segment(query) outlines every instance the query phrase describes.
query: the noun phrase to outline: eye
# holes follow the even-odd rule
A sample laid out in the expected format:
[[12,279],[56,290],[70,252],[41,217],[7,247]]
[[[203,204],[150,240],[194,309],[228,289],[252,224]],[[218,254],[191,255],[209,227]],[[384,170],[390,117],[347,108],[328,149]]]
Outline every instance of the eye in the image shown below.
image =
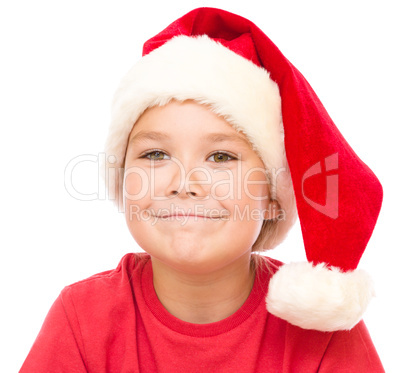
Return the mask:
[[[165,159],[170,159],[170,157],[165,153],[159,150],[155,150],[148,152],[141,156],[141,158],[147,158],[154,161],[160,161]],[[165,157],[166,155],[166,158]]]
[[222,163],[237,159],[237,158],[224,152],[217,152],[209,156],[207,160],[210,160],[217,163]]

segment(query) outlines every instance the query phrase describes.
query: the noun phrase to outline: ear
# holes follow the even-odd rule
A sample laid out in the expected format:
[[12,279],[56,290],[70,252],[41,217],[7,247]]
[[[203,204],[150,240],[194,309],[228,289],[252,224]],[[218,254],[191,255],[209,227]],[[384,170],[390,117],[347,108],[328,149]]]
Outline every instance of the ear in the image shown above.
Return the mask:
[[268,207],[264,210],[263,214],[264,220],[272,220],[276,219],[279,215],[280,211],[280,206],[277,200],[270,200],[268,204]]

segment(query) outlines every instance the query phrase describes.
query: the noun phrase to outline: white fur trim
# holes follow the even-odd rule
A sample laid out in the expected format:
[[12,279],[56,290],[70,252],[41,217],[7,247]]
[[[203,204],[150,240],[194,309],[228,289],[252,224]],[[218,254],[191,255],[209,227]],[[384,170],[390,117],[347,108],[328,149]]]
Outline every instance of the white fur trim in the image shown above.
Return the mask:
[[336,267],[327,268],[323,263],[314,266],[310,263],[292,263],[281,266],[271,279],[269,285],[268,294],[266,299],[268,311],[274,315],[302,328],[324,331],[349,330],[359,322],[369,302],[374,295],[373,283],[369,275],[362,270],[358,270],[347,272],[342,272]]
[[[180,101],[191,99],[210,106],[212,111],[226,119],[236,129],[244,133],[260,156],[266,167],[274,176],[277,185],[273,190],[273,197],[277,199],[286,214],[286,219],[279,224],[278,234],[271,241],[266,249],[276,246],[284,237],[296,218],[296,209],[291,178],[287,165],[284,146],[284,137],[281,113],[281,100],[277,84],[271,80],[267,71],[204,35],[199,37],[177,36],[139,60],[123,79],[116,93],[112,107],[112,120],[106,144],[106,165],[102,165],[101,171],[105,179],[107,188],[120,197],[117,202],[121,204],[121,176],[116,178],[109,176],[118,174],[118,170],[123,167],[128,138],[134,124],[146,109],[153,106],[164,105],[173,99]],[[281,172],[279,168],[284,168],[286,172]],[[110,173],[111,168],[116,169]]]

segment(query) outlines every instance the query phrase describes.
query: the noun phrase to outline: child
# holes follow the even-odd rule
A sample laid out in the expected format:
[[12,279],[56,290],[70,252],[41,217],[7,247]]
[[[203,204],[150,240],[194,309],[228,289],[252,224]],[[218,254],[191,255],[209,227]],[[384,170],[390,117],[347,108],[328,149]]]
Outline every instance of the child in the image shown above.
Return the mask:
[[[113,103],[112,122],[106,146],[106,180],[110,195],[124,211],[129,231],[145,253],[125,255],[115,270],[99,274],[65,288],[52,307],[20,372],[382,372],[383,368],[361,317],[373,292],[368,276],[356,268],[374,227],[382,202],[382,189],[377,179],[343,139],[308,83],[262,32],[248,20],[218,9],[199,8],[180,18],[144,45],[144,57],[135,65],[122,82]],[[283,264],[255,253],[273,248],[282,241],[299,213],[308,263]]]

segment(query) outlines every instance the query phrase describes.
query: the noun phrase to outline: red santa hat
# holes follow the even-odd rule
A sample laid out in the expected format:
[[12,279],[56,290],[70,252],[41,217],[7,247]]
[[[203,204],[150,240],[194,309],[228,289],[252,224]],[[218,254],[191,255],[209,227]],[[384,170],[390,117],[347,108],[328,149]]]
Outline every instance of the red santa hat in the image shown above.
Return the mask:
[[285,213],[285,219],[277,222],[277,232],[263,243],[263,249],[269,249],[281,242],[294,222],[298,212],[308,262],[284,264],[271,278],[266,301],[268,312],[302,328],[326,331],[350,329],[359,322],[373,294],[371,280],[365,272],[356,268],[374,228],[382,202],[382,188],[374,174],[358,157],[340,133],[313,90],[303,76],[283,55],[267,36],[249,20],[222,10],[210,8],[200,8],[192,11],[177,20],[144,44],[143,57],[128,73],[122,81],[115,97],[112,108],[112,121],[106,147],[105,177],[108,188],[122,201],[122,176],[110,177],[110,169],[123,168],[128,138],[134,123],[147,108],[165,104],[174,99],[180,101],[191,99],[209,106],[214,112],[223,117],[235,128],[245,134],[275,180],[271,192]]

